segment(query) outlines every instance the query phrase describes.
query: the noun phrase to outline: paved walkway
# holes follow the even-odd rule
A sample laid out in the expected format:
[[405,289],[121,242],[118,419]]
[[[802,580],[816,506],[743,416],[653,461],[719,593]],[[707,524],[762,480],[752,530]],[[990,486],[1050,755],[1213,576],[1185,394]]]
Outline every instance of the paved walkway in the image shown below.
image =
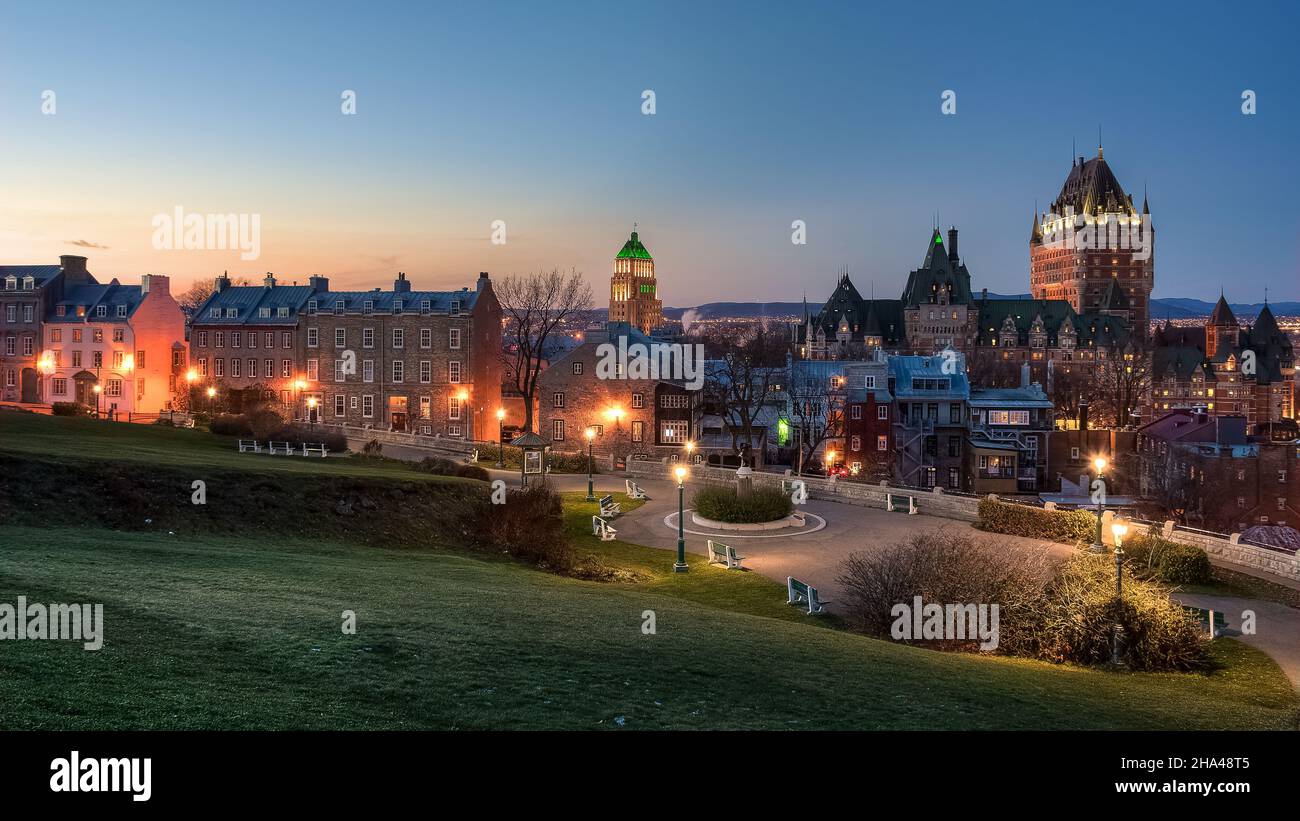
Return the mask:
[[[1045,550],[1062,560],[1073,553],[1073,547],[1059,543],[978,531],[966,522],[924,515],[910,515],[836,502],[811,500],[800,508],[825,519],[826,527],[811,533],[743,534],[717,532],[716,537],[736,547],[745,560],[746,567],[783,584],[790,575],[814,585],[834,607],[841,588],[838,580],[840,564],[848,554],[905,539],[921,529],[947,529],[996,540],[1001,544],[1016,545]],[[1174,598],[1185,604],[1225,612],[1229,634],[1273,657],[1296,688],[1300,691],[1300,610],[1270,601],[1177,593]],[[636,480],[650,498],[645,505],[616,519],[619,538],[633,543],[676,551],[677,485],[665,480]],[[586,475],[551,474],[549,479],[559,491],[586,491]],[[691,521],[688,509],[686,543],[687,551],[704,556],[708,536],[695,534],[688,531],[709,532]],[[625,491],[623,475],[602,473],[593,478],[597,493]],[[403,459],[422,459],[429,452],[395,445],[385,445],[384,454]],[[1252,635],[1240,635],[1241,617],[1245,609],[1256,613],[1256,632]],[[518,486],[519,472],[490,470],[491,475]],[[693,486],[687,484],[684,503],[689,507]]]

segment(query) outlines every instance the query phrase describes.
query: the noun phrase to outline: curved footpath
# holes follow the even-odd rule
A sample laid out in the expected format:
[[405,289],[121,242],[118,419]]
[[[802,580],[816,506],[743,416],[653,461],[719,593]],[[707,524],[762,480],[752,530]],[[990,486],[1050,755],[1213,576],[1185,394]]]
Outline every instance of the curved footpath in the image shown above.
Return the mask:
[[[987,538],[991,535],[973,528],[969,523],[920,514],[910,515],[836,502],[811,500],[800,508],[826,519],[826,526],[814,532],[787,535],[720,533],[715,537],[737,548],[747,568],[783,584],[790,575],[817,587],[834,611],[839,591],[839,565],[851,553],[907,538],[919,529],[941,528],[954,529]],[[1177,593],[1173,598],[1185,604],[1225,612],[1228,634],[1267,653],[1276,661],[1295,687],[1300,691],[1300,609],[1269,601],[1195,594]],[[676,551],[677,485],[667,480],[636,480],[650,498],[643,506],[618,517],[615,523],[620,540],[667,550]],[[1060,543],[999,534],[994,538],[1004,543],[1044,550],[1062,559],[1070,555],[1074,548]],[[559,491],[586,491],[586,474],[551,474],[548,478]],[[620,474],[600,474],[593,479],[597,492],[625,492],[624,477]],[[705,531],[691,522],[687,517],[686,550],[704,556],[707,536],[693,534],[688,531]],[[384,455],[416,461],[430,454],[422,449],[385,444]],[[1241,613],[1250,609],[1256,614],[1256,632],[1252,635],[1240,635]],[[518,486],[520,476],[516,470],[489,470],[493,477],[506,480],[513,488]],[[1294,588],[1295,583],[1251,573]],[[688,509],[692,490],[689,482],[685,493]],[[1224,566],[1240,572],[1249,572],[1231,565]],[[671,515],[671,527],[664,522]]]

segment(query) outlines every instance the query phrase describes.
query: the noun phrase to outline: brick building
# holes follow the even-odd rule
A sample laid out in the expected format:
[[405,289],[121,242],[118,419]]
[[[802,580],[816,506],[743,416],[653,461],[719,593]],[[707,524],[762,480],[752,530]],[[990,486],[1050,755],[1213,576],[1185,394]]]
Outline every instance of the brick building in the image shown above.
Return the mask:
[[969,434],[967,441],[965,474],[966,480],[965,490],[979,494],[996,493],[1001,495],[1036,494],[1046,488],[1051,473],[1049,440],[1053,434],[1053,404],[1039,384],[1030,382],[1028,363],[1022,365],[1022,379],[1019,388],[972,388],[968,402]]
[[648,335],[662,324],[662,303],[658,294],[654,259],[640,239],[637,232],[633,231],[630,237],[616,256],[614,263],[614,271],[611,277],[608,320],[612,322],[624,322]]
[[893,395],[898,406],[894,426],[895,451],[894,478],[902,484],[924,487],[940,486],[960,490],[964,488],[964,475],[966,463],[967,405],[971,392],[963,356],[958,354],[954,357],[936,356],[896,356],[889,359]]
[[46,394],[40,364],[43,351],[42,324],[51,306],[69,290],[97,282],[87,269],[87,257],[69,255],[60,256],[60,265],[22,265],[0,266],[0,399],[13,402],[40,403]]

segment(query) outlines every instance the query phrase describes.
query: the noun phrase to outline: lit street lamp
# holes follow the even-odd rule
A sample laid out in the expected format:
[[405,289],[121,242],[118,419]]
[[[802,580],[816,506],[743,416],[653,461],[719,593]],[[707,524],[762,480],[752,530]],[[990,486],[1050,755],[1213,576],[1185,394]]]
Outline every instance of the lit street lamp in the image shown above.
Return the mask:
[[593,482],[593,442],[595,433],[594,428],[589,426],[585,429],[584,434],[588,443],[588,484],[586,501],[595,501]]
[[1127,523],[1118,519],[1113,521],[1111,527],[1115,545],[1115,557],[1117,577],[1117,583],[1116,622],[1113,629],[1112,654],[1112,663],[1122,665],[1122,648],[1124,637],[1123,625],[1119,620],[1122,615],[1122,566],[1124,554],[1122,547],[1123,539],[1129,529]]
[[499,446],[499,457],[496,466],[499,469],[504,467],[504,436],[503,423],[505,412],[503,408],[499,408],[496,412],[499,425],[499,432],[498,436]]
[[99,418],[101,413],[100,397],[102,392],[102,387],[98,384],[93,385],[93,391],[96,398],[96,418]]
[[1101,484],[1094,491],[1093,498],[1097,506],[1097,520],[1095,541],[1091,546],[1091,551],[1095,553],[1104,552],[1103,541],[1103,521],[1105,497],[1105,485],[1103,475],[1108,462],[1103,456],[1098,456],[1093,459],[1093,463],[1096,473],[1096,481]]
[[208,387],[206,392],[209,400],[209,413],[214,412],[214,400],[217,392],[215,387]]
[[679,465],[675,470],[675,474],[678,481],[679,499],[679,528],[677,548],[678,552],[677,560],[674,566],[674,572],[682,573],[688,571],[688,567],[685,561],[684,520],[684,479],[687,472],[685,467]]
[[686,455],[687,456],[686,460],[688,464],[690,463],[694,448],[695,448],[695,443],[689,440],[685,443]]
[[318,402],[317,398],[313,396],[307,399],[309,426],[314,430],[315,416],[315,412]]

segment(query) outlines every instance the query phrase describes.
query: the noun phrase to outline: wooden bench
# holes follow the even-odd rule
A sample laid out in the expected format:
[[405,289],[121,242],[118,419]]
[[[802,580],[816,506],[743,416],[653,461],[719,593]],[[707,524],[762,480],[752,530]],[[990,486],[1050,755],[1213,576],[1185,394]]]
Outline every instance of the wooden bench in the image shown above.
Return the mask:
[[910,495],[900,495],[887,493],[887,500],[886,509],[890,512],[905,512],[911,515],[916,515],[918,511],[915,497]]
[[272,441],[268,443],[268,452],[272,455],[291,455],[295,452],[293,446],[288,442],[276,442]]
[[825,612],[824,605],[830,602],[820,599],[816,588],[792,577],[787,577],[788,597],[788,604],[795,605],[806,604],[808,614],[813,615],[820,615]]
[[621,514],[621,505],[614,501],[612,494],[608,494],[600,498],[598,502],[600,511],[600,516],[603,517],[613,518]]
[[328,453],[326,446],[322,443],[302,443],[302,454],[304,457],[316,455],[314,456],[326,457]]
[[648,499],[643,489],[634,482],[629,479],[625,480],[625,485],[627,496],[632,499]]
[[1183,609],[1192,616],[1198,619],[1209,632],[1210,638],[1216,638],[1222,635],[1226,629],[1226,619],[1223,612],[1184,605]]
[[239,452],[244,453],[246,452],[261,453],[261,445],[255,440],[241,440],[238,441],[238,446]]
[[609,525],[607,521],[599,516],[592,516],[592,523],[593,535],[598,537],[603,541],[610,541],[615,539],[617,531]]
[[725,564],[728,569],[743,569],[742,564],[743,558],[737,554],[735,548],[709,538],[708,543],[709,564]]

